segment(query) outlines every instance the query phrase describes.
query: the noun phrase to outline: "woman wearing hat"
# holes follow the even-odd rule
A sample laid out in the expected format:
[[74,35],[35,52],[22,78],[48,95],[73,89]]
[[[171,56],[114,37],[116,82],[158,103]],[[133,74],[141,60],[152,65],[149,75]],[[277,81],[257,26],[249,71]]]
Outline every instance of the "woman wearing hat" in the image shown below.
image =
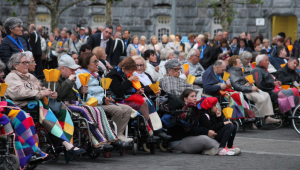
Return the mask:
[[209,130],[209,129],[205,127],[201,127],[197,126],[198,124],[200,112],[196,105],[197,103],[197,90],[189,89],[184,90],[179,99],[183,101],[185,105],[182,110],[192,110],[191,114],[194,118],[188,117],[186,113],[181,114],[178,118],[181,119],[174,123],[173,119],[174,119],[173,115],[165,114],[162,118],[162,120],[169,133],[172,137],[171,142],[171,147],[173,150],[180,151],[184,153],[193,153],[195,154],[200,153],[210,155],[215,155],[219,153],[219,143],[213,139],[217,134],[213,130]]
[[220,143],[219,148],[219,155],[230,155],[228,156],[236,155],[240,153],[240,149],[236,147],[233,146],[233,142],[235,137],[236,132],[236,128],[232,123],[231,121],[223,121],[225,118],[218,107],[217,108],[218,99],[215,97],[209,97],[207,98],[201,99],[200,103],[201,109],[200,113],[199,122],[200,127],[204,127],[210,130],[213,130],[217,135],[213,138]]

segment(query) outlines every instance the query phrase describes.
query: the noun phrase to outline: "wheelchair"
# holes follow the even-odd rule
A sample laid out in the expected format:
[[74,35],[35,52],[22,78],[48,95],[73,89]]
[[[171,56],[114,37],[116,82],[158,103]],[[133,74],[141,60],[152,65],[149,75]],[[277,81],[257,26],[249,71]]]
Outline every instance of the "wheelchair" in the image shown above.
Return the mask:
[[[108,151],[104,151],[99,148],[94,148],[92,145],[91,130],[90,132],[89,124],[93,125],[91,126],[96,126],[95,125],[79,115],[75,114],[66,106],[66,108],[70,114],[72,120],[74,124],[73,145],[79,147],[80,147],[86,150],[86,154],[92,159],[96,159],[101,153],[103,153],[105,158],[110,156],[110,150]],[[22,108],[22,109],[30,114],[34,120],[36,131],[39,137],[39,143],[41,150],[49,154],[51,154],[55,157],[50,161],[53,162],[57,162],[59,159],[62,152],[66,151],[65,147],[61,146],[55,147],[51,140],[47,131],[39,122],[39,106],[37,106],[33,109],[28,109],[28,107]],[[72,157],[71,160],[76,161],[77,161],[84,155],[80,154]],[[62,105],[66,105],[62,102],[61,101]],[[85,125],[87,126],[82,126]]]
[[[13,143],[14,138],[14,134],[7,134],[9,135],[1,136],[0,139],[0,164],[3,164],[5,170],[18,170],[20,166],[20,163],[18,157],[15,155],[14,150],[14,141]],[[32,169],[27,167],[26,169]],[[36,166],[33,168],[34,169]],[[31,165],[30,167],[32,167]]]

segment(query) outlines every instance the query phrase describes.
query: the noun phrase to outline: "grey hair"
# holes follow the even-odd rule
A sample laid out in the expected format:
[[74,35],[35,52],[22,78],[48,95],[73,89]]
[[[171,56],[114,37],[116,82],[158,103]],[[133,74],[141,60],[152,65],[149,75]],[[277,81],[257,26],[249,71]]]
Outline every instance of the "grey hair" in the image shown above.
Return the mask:
[[142,36],[141,35],[140,40],[142,39],[146,40],[146,37],[144,36]]
[[12,29],[19,25],[23,26],[21,25],[23,25],[23,21],[19,18],[15,17],[11,17],[7,19],[6,20],[4,24],[4,29],[5,29],[7,34],[10,35],[11,33],[10,29]]
[[15,70],[14,64],[18,63],[19,62],[20,62],[23,57],[26,57],[26,54],[21,52],[13,54],[7,63],[7,67],[11,72],[11,70]]
[[52,36],[55,38],[55,37],[54,33],[51,33],[50,32],[49,37]]
[[6,67],[4,63],[0,60],[0,70],[2,70],[3,71]]
[[167,37],[167,38],[169,37],[165,34],[161,37],[164,38],[162,37]]
[[174,50],[170,49],[165,49],[161,50],[161,52],[160,59],[163,60],[167,60],[171,53],[174,53]]
[[79,37],[78,33],[74,32],[71,33],[77,38]]
[[170,60],[165,63],[165,68],[167,73],[168,73],[168,69],[173,69],[174,67],[181,66],[181,63],[177,60],[179,59],[172,59]]
[[225,62],[222,60],[219,60],[215,61],[213,66],[216,67],[216,66],[220,66]]
[[117,34],[117,38],[121,39],[121,33],[120,32],[116,32],[115,35]]
[[240,59],[241,57],[241,61],[243,64],[245,60],[250,59],[252,58],[252,54],[251,53],[247,51],[243,51],[243,52],[239,54]]
[[33,53],[30,51],[24,51],[26,52],[22,52],[26,55],[28,61],[31,61],[29,60],[33,57]]
[[185,59],[187,59],[187,53],[183,52],[180,52],[178,55]]
[[190,59],[191,56],[195,56],[197,51],[199,50],[193,48],[191,49],[190,49],[187,55],[187,59]]
[[259,65],[260,63],[266,55],[265,54],[260,54],[262,55],[258,55],[256,58],[256,65]]

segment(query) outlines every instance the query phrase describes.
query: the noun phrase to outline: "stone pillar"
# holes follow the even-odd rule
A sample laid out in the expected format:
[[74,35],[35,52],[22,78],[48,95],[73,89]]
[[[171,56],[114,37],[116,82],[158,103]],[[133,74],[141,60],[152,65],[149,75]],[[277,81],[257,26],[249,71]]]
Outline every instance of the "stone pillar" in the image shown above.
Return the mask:
[[171,34],[175,35],[176,33],[176,1],[178,0],[172,0],[172,8],[171,15],[172,13],[171,18]]

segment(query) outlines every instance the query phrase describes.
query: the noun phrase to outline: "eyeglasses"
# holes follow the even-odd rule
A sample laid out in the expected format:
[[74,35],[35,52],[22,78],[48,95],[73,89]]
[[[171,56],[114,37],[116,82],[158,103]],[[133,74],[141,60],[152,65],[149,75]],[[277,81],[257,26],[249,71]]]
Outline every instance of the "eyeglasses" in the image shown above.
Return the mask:
[[173,68],[172,70],[176,71],[180,71],[182,69],[180,68]]
[[195,55],[193,56],[195,56],[199,58],[200,58],[200,54],[199,56]]
[[36,63],[34,59],[31,63],[34,64]]
[[144,67],[144,64],[139,64],[141,65],[137,65],[137,67]]
[[23,65],[27,65],[28,64],[29,66],[30,62],[28,61],[25,61],[21,62],[16,62],[18,63],[22,63]]
[[97,64],[98,62],[98,60],[95,60],[91,62]]

